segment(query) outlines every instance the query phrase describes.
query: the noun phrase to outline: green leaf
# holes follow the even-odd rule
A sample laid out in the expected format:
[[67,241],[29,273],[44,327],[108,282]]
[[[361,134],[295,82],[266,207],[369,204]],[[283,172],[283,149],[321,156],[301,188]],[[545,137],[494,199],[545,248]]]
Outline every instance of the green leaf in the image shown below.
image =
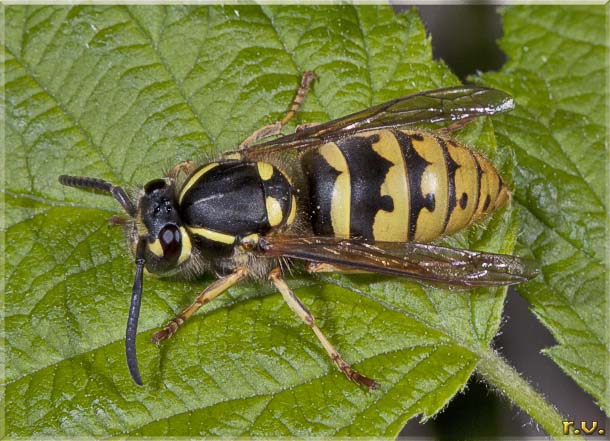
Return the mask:
[[[319,6],[12,6],[6,8],[6,33],[3,48],[3,93],[6,99],[6,179],[4,183],[6,304],[3,332],[5,361],[6,433],[13,436],[202,435],[265,436],[396,435],[410,417],[435,415],[464,386],[480,359],[487,370],[503,363],[488,346],[499,328],[505,290],[444,291],[393,278],[366,276],[293,277],[290,284],[315,316],[321,328],[351,364],[381,383],[381,390],[371,394],[348,382],[333,365],[308,327],[303,326],[266,282],[236,287],[192,318],[175,337],[158,349],[148,341],[151,332],[168,321],[213,279],[186,282],[146,278],[137,346],[145,387],[133,385],[124,361],[124,330],[134,266],[118,229],[108,227],[107,218],[121,210],[110,197],[63,187],[56,181],[59,174],[85,175],[134,186],[160,176],[161,170],[188,158],[203,160],[231,148],[257,128],[280,118],[291,102],[303,71],[314,70],[319,77],[299,114],[300,122],[325,121],[401,95],[458,83],[443,64],[432,61],[429,41],[415,11],[396,16],[389,7]],[[452,245],[511,253],[517,234],[517,217],[507,208],[476,227],[446,241]],[[507,149],[497,152],[490,122],[481,120],[464,130],[459,137],[493,158],[508,179],[513,165]]]
[[516,165],[514,201],[523,215],[518,252],[531,254],[542,263],[543,277],[518,287],[518,291],[533,305],[533,312],[554,335],[557,345],[545,351],[565,372],[594,397],[606,413],[610,412],[608,322],[608,163],[608,72],[609,66],[608,5],[579,7],[510,7],[503,11],[505,34],[500,44],[510,59],[501,72],[482,75],[482,83],[512,93],[517,103],[516,110],[493,120],[499,143],[514,149]]

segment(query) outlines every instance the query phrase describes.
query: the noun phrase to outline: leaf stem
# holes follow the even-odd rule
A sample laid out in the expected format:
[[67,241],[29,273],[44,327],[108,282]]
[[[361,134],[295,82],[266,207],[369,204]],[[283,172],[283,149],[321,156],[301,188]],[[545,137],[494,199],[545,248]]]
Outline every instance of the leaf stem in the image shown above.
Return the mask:
[[484,352],[478,365],[477,370],[491,386],[495,387],[498,391],[522,409],[552,437],[565,439],[566,437],[563,432],[563,422],[565,418],[560,415],[558,411],[537,392],[533,388],[524,378],[498,354],[493,349]]

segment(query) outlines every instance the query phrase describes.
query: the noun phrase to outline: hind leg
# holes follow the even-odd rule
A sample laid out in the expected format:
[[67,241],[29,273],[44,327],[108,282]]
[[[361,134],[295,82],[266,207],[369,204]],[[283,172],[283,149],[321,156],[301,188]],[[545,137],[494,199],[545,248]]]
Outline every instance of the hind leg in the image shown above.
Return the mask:
[[355,370],[346,362],[335,348],[325,336],[315,322],[315,318],[288,286],[284,280],[280,269],[276,268],[270,272],[269,278],[282,295],[287,304],[306,325],[310,327],[330,357],[341,372],[350,380],[361,386],[365,387],[372,391],[379,388],[379,384],[376,381],[361,374]]
[[310,71],[306,71],[302,77],[300,86],[294,98],[288,111],[282,119],[274,123],[263,127],[257,130],[240,143],[239,149],[246,149],[260,140],[272,136],[279,135],[282,129],[289,121],[293,119],[304,100],[310,88],[311,83],[315,78],[315,74]]

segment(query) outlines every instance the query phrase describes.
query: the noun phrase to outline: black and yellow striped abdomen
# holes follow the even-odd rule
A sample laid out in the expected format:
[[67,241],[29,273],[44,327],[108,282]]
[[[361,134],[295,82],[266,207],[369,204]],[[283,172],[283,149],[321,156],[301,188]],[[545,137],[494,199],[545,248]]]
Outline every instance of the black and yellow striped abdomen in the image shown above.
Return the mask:
[[493,165],[481,155],[454,141],[431,132],[404,130],[379,130],[364,133],[335,142],[328,143],[303,157],[303,166],[308,179],[313,230],[316,235],[359,238],[380,241],[431,241],[442,235],[460,230],[501,206],[509,199],[509,192]]

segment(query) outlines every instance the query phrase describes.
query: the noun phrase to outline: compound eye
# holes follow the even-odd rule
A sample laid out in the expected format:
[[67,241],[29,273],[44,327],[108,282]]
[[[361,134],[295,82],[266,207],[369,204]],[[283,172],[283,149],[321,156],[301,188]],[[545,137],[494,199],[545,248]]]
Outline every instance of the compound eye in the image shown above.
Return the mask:
[[149,181],[144,187],[145,194],[149,194],[156,190],[162,189],[165,188],[166,184],[165,180],[161,179],[154,179],[156,180]]
[[163,250],[163,257],[171,262],[176,262],[180,256],[182,247],[181,240],[181,233],[178,227],[174,225],[165,225],[160,231],[158,237],[160,243]]

